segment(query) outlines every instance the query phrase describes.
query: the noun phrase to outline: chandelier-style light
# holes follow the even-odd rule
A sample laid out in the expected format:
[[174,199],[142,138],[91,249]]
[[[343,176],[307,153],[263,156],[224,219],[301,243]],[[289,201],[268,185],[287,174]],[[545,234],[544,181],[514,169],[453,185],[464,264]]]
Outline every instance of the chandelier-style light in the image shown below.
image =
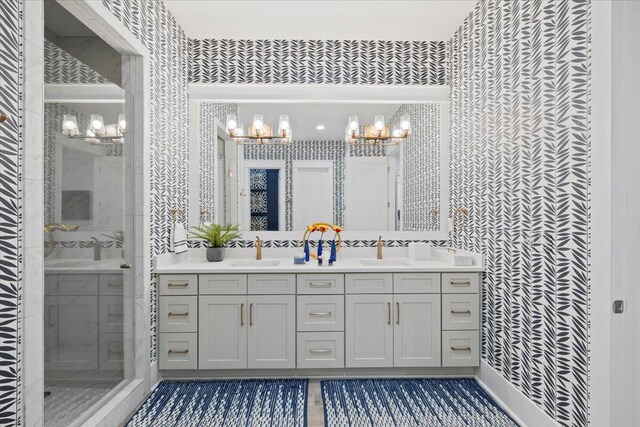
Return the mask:
[[109,125],[105,125],[103,116],[96,114],[91,114],[84,136],[79,130],[77,120],[74,115],[64,114],[62,122],[62,133],[69,138],[74,139],[80,139],[93,144],[123,144],[126,127],[126,121],[124,113],[119,115],[117,124]]
[[347,123],[346,134],[345,139],[348,144],[353,145],[381,145],[385,146],[398,145],[409,137],[410,133],[410,119],[409,115],[402,115],[399,124],[391,131],[388,125],[385,124],[385,120],[383,115],[376,115],[374,118],[374,124],[364,125],[364,135],[361,135],[359,122],[357,116],[349,116]]
[[272,126],[265,123],[262,115],[258,114],[254,115],[252,124],[249,128],[247,134],[245,135],[242,124],[238,122],[238,117],[234,114],[229,114],[227,117],[226,129],[229,136],[235,140],[237,144],[248,145],[286,145],[290,143],[292,135],[291,126],[288,115],[280,115],[278,122],[278,129],[275,135]]

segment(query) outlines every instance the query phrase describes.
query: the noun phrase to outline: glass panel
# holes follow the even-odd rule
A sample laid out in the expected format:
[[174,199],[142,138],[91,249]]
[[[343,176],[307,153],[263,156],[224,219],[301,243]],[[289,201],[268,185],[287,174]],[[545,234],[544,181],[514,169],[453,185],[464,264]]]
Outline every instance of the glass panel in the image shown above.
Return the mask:
[[[82,92],[99,83],[115,95],[106,102],[45,102],[44,129],[44,229],[45,263],[44,330],[45,426],[79,426],[126,384],[133,374],[133,288],[132,270],[126,268],[125,254],[131,250],[133,225],[125,221],[131,208],[125,205],[125,187],[127,146],[126,129],[134,127],[125,120],[124,92],[121,88],[121,56],[78,21],[56,2],[45,2],[45,35],[45,84],[74,84],[74,99],[84,99]],[[66,31],[75,32],[71,37]]]

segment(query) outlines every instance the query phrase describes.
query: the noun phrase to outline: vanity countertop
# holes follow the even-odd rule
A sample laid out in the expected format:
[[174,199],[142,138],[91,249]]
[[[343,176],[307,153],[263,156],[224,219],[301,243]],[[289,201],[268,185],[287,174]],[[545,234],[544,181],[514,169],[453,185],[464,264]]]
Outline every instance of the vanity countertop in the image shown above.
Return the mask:
[[164,263],[160,262],[156,268],[156,274],[217,273],[354,273],[385,272],[479,272],[483,271],[482,265],[463,266],[456,266],[437,260],[415,261],[408,258],[387,258],[380,260],[373,258],[350,258],[340,259],[332,266],[319,266],[315,260],[303,265],[295,265],[292,258],[264,258],[260,261],[250,258],[227,258],[221,262],[210,262],[190,259],[175,263]]

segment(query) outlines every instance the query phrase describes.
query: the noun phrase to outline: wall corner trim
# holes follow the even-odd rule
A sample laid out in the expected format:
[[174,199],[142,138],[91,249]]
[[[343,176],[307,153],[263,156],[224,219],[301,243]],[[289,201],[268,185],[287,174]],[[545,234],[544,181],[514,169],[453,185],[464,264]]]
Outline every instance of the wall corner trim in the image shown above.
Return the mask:
[[496,370],[483,360],[476,374],[475,378],[486,392],[520,425],[524,427],[528,426],[543,427],[559,427],[558,423],[550,417],[532,401],[525,396],[520,390],[507,380]]

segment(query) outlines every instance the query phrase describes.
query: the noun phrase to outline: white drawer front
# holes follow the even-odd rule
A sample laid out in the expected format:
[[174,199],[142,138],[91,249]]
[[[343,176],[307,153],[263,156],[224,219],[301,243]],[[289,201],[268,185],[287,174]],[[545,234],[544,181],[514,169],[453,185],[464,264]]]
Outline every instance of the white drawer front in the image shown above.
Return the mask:
[[442,330],[479,330],[479,294],[442,294]]
[[159,315],[159,324],[160,332],[197,332],[198,318],[198,296],[165,296],[160,298]]
[[440,293],[440,273],[395,273],[393,279],[394,289],[394,293],[409,293],[413,294],[422,293]]
[[344,294],[344,275],[340,274],[297,274],[297,290],[298,294]]
[[297,331],[344,331],[344,297],[341,295],[307,295],[307,296],[297,296]]
[[124,274],[116,274],[114,275],[99,275],[99,295],[123,295],[124,287]]
[[174,369],[197,369],[197,333],[159,333],[159,369],[163,370]]
[[447,367],[474,367],[479,366],[479,331],[442,331],[442,366]]
[[479,273],[442,273],[442,293],[479,293]]
[[99,366],[101,370],[116,370],[123,369],[124,363],[124,341],[122,333],[101,333],[100,335],[99,356]]
[[199,294],[216,294],[220,295],[229,294],[233,295],[246,294],[247,292],[247,274],[201,274],[199,277]]
[[73,274],[69,274],[67,275],[58,275],[58,295],[64,296],[87,295],[98,295],[98,275]]
[[122,296],[116,296],[108,295],[99,297],[99,322],[100,334],[109,332],[112,333],[118,333],[122,334],[124,330],[124,302]]
[[361,294],[384,293],[392,293],[393,289],[393,273],[354,273],[354,274],[345,274],[345,288],[347,294]]
[[198,276],[195,274],[173,274],[171,275],[160,275],[159,282],[159,291],[160,295],[197,295],[198,291]]
[[341,332],[302,332],[297,334],[297,368],[344,368],[344,334]]
[[248,274],[248,290],[249,294],[295,294],[296,280],[295,274]]

